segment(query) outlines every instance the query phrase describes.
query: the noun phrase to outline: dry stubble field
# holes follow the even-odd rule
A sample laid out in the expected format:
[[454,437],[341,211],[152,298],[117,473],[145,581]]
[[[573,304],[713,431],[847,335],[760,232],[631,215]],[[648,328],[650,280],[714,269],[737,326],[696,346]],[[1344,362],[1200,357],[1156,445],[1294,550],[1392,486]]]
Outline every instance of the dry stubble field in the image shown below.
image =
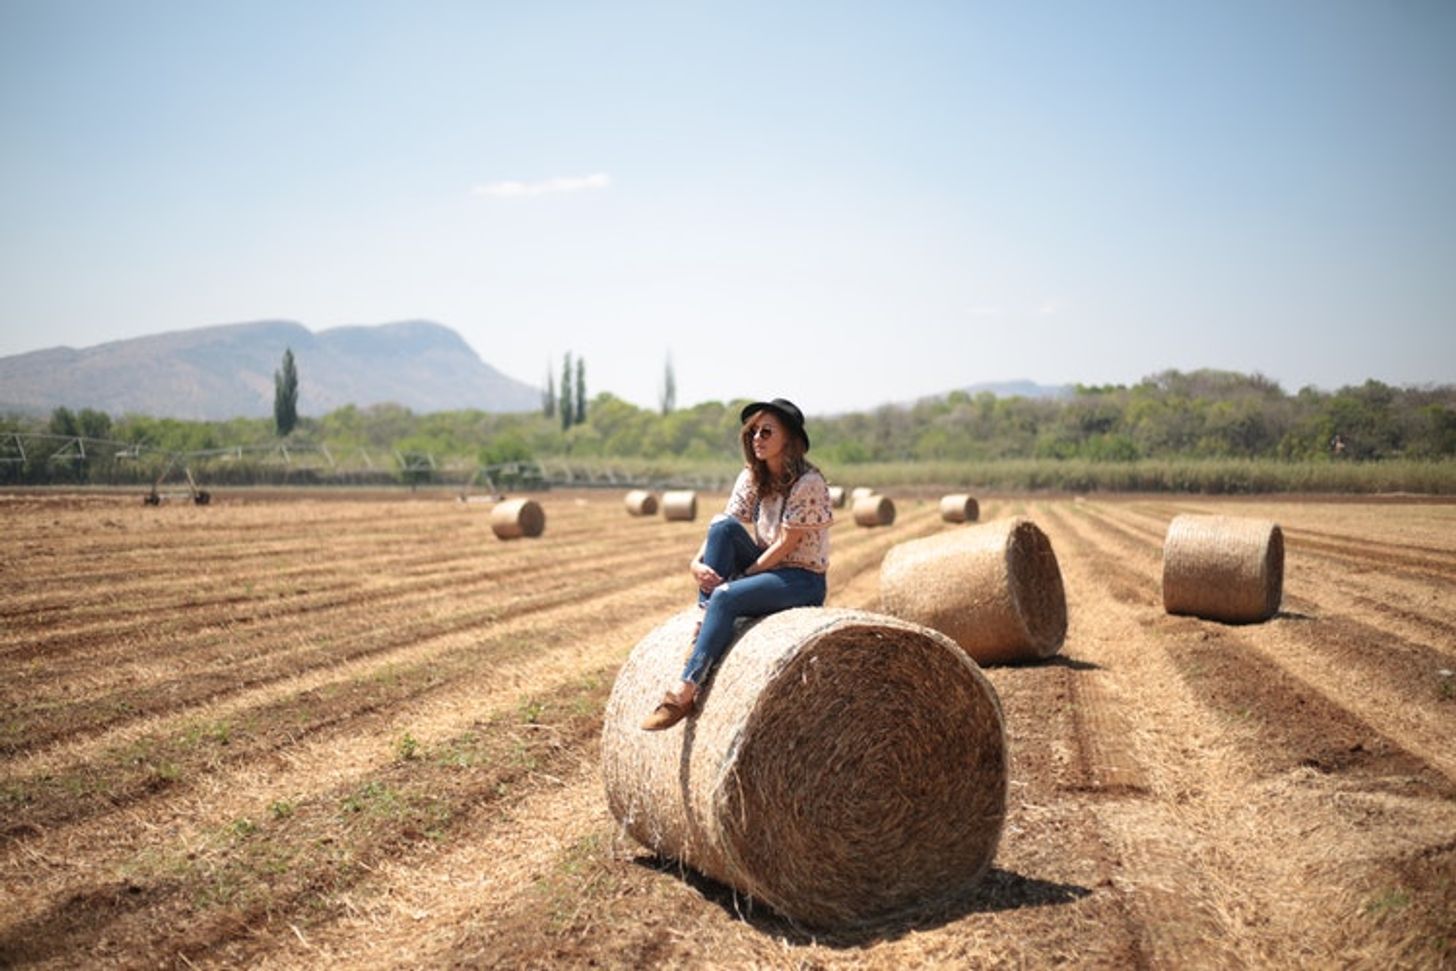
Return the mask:
[[[598,759],[602,712],[616,669],[639,637],[692,598],[685,566],[704,526],[627,517],[618,494],[544,494],[546,535],[506,544],[490,534],[485,507],[432,498],[220,497],[215,506],[144,508],[135,497],[0,495],[0,692],[0,827],[0,966],[290,967],[543,966],[883,967],[996,965],[1110,967],[1444,966],[1456,961],[1456,504],[1155,498],[987,500],[981,518],[1028,514],[1051,536],[1066,583],[1071,626],[1061,658],[1043,665],[989,669],[1007,714],[1013,763],[1008,821],[994,870],[972,896],[906,920],[838,937],[816,937],[622,838],[606,811]],[[1201,510],[1273,517],[1286,528],[1285,610],[1268,624],[1237,627],[1163,614],[1159,594],[1161,536],[1173,514]],[[830,605],[876,608],[879,560],[892,543],[945,528],[933,501],[902,498],[893,528],[834,527]]]

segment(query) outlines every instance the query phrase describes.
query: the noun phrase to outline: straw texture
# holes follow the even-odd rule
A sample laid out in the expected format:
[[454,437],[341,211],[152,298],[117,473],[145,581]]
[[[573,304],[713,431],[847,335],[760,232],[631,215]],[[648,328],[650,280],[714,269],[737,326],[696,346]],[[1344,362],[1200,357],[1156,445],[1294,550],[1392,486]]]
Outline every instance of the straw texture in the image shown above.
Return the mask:
[[1271,521],[1238,517],[1203,515],[1178,515],[1169,523],[1163,551],[1163,599],[1166,612],[1236,623],[1260,622],[1277,613],[1282,596],[1284,550],[1281,527]]
[[843,508],[846,503],[846,489],[842,486],[829,486],[829,493],[831,504],[833,508]]
[[499,539],[512,539],[524,537],[539,537],[545,529],[545,514],[540,504],[534,500],[527,498],[502,501],[491,509],[491,529]]
[[882,559],[880,578],[881,608],[890,614],[934,628],[955,640],[972,658],[983,664],[1039,660],[1056,654],[1064,640],[1067,624],[1066,600],[1059,567],[1049,539],[1031,520],[1014,516],[897,544]]
[[853,518],[857,525],[867,527],[893,525],[896,513],[894,503],[888,497],[872,494],[855,498],[852,511]]
[[977,520],[979,515],[979,509],[977,499],[967,494],[951,494],[942,497],[939,504],[940,515],[943,521],[956,523],[973,522]]
[[625,506],[628,513],[633,516],[650,516],[656,514],[658,507],[658,498],[653,492],[646,490],[632,490],[625,495]]
[[697,495],[695,491],[690,490],[664,491],[662,499],[662,510],[665,519],[671,521],[692,521],[696,519],[697,505]]
[[809,926],[845,927],[908,911],[965,891],[990,867],[1005,817],[1007,762],[1003,717],[995,691],[976,665],[948,639],[934,631],[886,616],[836,608],[797,608],[743,626],[702,697],[699,712],[667,732],[645,733],[637,725],[677,679],[699,610],[674,615],[637,644],[620,672],[607,707],[602,739],[604,780],[612,814],[636,840],[660,855],[677,859]]

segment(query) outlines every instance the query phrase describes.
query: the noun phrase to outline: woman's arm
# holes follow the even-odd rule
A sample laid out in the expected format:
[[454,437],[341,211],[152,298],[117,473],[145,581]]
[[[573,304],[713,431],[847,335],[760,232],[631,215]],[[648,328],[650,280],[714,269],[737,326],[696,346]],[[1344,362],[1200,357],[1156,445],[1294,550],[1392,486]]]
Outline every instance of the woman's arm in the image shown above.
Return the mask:
[[745,576],[766,572],[774,568],[797,548],[805,530],[794,528],[785,528],[780,530],[778,537],[760,555],[757,560],[744,571]]

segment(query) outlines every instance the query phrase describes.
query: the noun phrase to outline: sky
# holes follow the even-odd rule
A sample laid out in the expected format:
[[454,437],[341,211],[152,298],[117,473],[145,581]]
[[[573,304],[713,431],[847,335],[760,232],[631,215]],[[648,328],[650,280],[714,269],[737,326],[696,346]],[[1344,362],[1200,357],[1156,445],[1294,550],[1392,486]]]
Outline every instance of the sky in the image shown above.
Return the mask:
[[1291,391],[1380,380],[1399,385],[1456,382],[1456,5],[1446,0],[1236,0],[1129,2],[443,2],[0,0],[0,356],[247,320],[296,320],[311,329],[427,318],[453,328],[494,368],[539,387],[567,352],[585,360],[587,387],[655,408],[670,360],[679,403],[788,396],[813,415],[865,409],[988,381],[1131,383],[1168,368],[1258,371]]

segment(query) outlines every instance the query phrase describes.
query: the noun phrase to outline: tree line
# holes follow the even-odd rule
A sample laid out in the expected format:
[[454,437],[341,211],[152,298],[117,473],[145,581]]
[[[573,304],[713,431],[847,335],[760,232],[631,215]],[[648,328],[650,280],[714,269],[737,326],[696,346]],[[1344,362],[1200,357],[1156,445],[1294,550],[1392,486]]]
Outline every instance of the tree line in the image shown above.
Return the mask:
[[[1205,370],[1191,372],[1165,371],[1133,385],[1077,386],[1064,398],[1001,397],[957,392],[909,404],[830,416],[810,414],[816,462],[837,468],[869,463],[937,463],[1048,460],[1112,463],[1173,459],[1253,459],[1292,462],[1373,462],[1392,459],[1427,461],[1456,459],[1456,386],[1398,388],[1374,380],[1328,392],[1308,387],[1291,394],[1261,375]],[[297,417],[291,440],[324,444],[343,460],[355,449],[473,459],[482,465],[545,459],[682,459],[731,465],[737,461],[737,415],[744,401],[708,401],[684,408],[642,408],[604,392],[587,401],[583,361],[567,356],[551,407],[515,415],[467,410],[418,415],[399,405],[345,406],[320,417]],[[0,432],[37,432],[111,440],[182,452],[277,442],[278,422],[260,419],[202,422],[57,408],[48,419],[13,417],[0,420]],[[0,476],[9,481],[66,481],[55,462],[20,465],[12,451],[0,450]],[[285,391],[293,383],[280,371]]]

